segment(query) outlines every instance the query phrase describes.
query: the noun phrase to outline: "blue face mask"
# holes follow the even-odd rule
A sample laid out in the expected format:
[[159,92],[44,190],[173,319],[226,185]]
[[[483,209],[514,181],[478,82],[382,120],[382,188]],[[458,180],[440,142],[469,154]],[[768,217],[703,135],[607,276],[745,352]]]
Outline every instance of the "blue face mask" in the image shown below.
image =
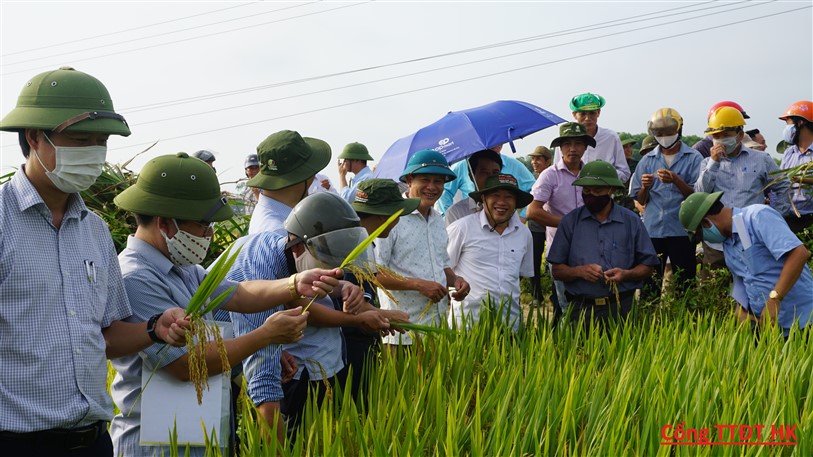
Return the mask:
[[783,140],[790,145],[790,144],[794,144],[794,138],[796,134],[796,127],[792,122],[791,124],[787,124],[783,131]]
[[713,243],[722,243],[726,238],[712,222],[710,228],[703,228],[703,238],[706,242]]

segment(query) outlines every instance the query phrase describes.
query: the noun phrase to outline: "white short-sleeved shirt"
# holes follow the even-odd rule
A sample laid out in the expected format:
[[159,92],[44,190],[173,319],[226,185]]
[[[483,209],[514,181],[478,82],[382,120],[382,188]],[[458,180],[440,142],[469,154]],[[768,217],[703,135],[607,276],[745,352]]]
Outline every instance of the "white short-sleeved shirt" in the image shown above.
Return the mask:
[[464,314],[473,321],[478,321],[482,303],[490,296],[492,306],[499,307],[501,300],[506,300],[507,319],[515,331],[519,329],[522,313],[520,305],[520,276],[531,277],[534,273],[532,236],[530,230],[523,224],[515,212],[507,227],[502,234],[492,230],[485,213],[481,212],[458,219],[448,227],[449,240],[447,251],[450,258],[452,268],[456,274],[465,278],[471,286],[470,294],[461,301],[451,300],[451,313],[449,317],[449,323],[456,321],[458,326],[462,325]]

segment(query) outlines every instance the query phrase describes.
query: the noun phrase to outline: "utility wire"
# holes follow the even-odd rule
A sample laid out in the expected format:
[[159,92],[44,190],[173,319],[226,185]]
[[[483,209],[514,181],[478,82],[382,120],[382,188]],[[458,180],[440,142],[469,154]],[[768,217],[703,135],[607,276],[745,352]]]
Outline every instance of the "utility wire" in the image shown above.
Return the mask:
[[[633,29],[624,30],[607,34],[527,50],[445,66],[440,68],[434,68],[367,81],[293,95],[227,107],[223,107],[199,112],[140,122],[139,125],[143,125],[199,116],[219,112],[298,98],[313,95],[327,93],[382,82],[400,79],[482,63],[566,46],[635,32],[661,26],[664,24],[654,24]],[[732,11],[761,5],[761,3],[752,3],[738,8],[719,12],[707,13],[703,15],[680,19],[671,22],[671,24],[690,21]]]
[[3,57],[36,51],[49,48],[55,47],[102,38],[108,36],[124,33],[171,23],[193,18],[216,13],[237,8],[245,7],[258,2],[251,2],[228,7],[178,18],[168,20],[164,21],[135,27],[98,35],[76,39],[48,45],[2,54]]
[[[765,19],[771,17],[782,15],[811,8],[811,6],[802,7],[724,24],[717,24],[713,26],[643,41],[578,55],[486,74],[449,82],[354,101],[270,118],[223,127],[211,129],[165,138],[158,141],[168,141],[216,132],[283,119],[365,103],[428,90],[507,74],[534,68],[602,54],[615,51],[699,33]],[[110,149],[116,150],[153,144],[155,141],[151,141]]]

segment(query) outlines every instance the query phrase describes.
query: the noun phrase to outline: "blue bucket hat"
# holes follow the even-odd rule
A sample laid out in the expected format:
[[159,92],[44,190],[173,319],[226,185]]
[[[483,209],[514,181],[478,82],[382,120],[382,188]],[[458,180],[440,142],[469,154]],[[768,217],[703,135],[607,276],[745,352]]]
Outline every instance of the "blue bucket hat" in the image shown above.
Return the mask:
[[456,178],[456,174],[451,170],[448,162],[443,154],[433,150],[423,150],[415,152],[408,162],[405,171],[399,178],[401,182],[406,182],[406,177],[410,175],[419,174],[428,174],[441,175],[445,177],[445,181],[448,182]]

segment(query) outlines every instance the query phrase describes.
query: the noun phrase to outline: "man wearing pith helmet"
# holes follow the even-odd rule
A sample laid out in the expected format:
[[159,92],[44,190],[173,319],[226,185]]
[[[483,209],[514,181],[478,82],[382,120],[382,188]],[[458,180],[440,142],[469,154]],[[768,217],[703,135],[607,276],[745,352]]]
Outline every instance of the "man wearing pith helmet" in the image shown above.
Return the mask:
[[507,174],[497,174],[487,178],[480,190],[471,193],[469,197],[481,203],[484,210],[457,220],[448,227],[449,243],[447,249],[453,271],[467,278],[471,286],[471,292],[461,300],[452,299],[449,325],[456,325],[461,329],[479,321],[485,301],[491,309],[493,318],[515,331],[519,330],[522,319],[522,310],[520,304],[520,277],[532,277],[534,273],[533,242],[530,231],[521,221],[515,210],[527,206],[533,199],[530,193],[520,190],[516,178]]
[[564,282],[572,319],[578,319],[580,314],[584,314],[586,319],[606,320],[612,318],[623,318],[631,311],[635,290],[641,288],[645,280],[650,277],[659,262],[650,238],[640,218],[633,212],[612,202],[612,192],[625,188],[614,168],[608,163],[599,160],[585,164],[573,186],[581,186],[584,205],[575,209],[562,218],[547,257],[551,265],[554,278]]
[[734,282],[731,295],[739,304],[736,313],[741,321],[749,320],[754,326],[778,323],[786,338],[793,326],[806,327],[813,316],[813,277],[807,263],[811,254],[790,229],[776,210],[763,204],[750,205],[744,208],[728,207],[723,205],[724,192],[707,193],[697,192],[688,197],[681,205],[679,215],[681,223],[691,236],[701,235],[705,241],[723,244],[726,265],[732,274]]
[[[784,152],[780,166],[781,170],[804,166],[813,160],[813,102],[804,100],[796,102],[789,106],[783,115],[778,118],[785,121],[786,125],[783,134],[783,140],[790,145]],[[813,182],[810,182],[809,171],[806,178],[796,178],[791,191],[791,197],[795,210],[785,216],[789,226],[795,233],[799,233],[813,224]],[[803,184],[801,179],[808,180]]]
[[[109,135],[127,136],[131,132],[123,117],[115,112],[109,92],[97,78],[68,67],[36,75],[24,85],[15,108],[0,121],[0,130],[16,132],[26,161],[9,182],[0,186],[0,333],[5,343],[0,355],[3,400],[0,404],[0,446],[6,455],[112,455],[112,446],[106,423],[112,418],[112,403],[106,391],[107,358],[129,355],[149,346],[155,341],[182,344],[183,330],[178,325],[186,326],[183,309],[175,308],[155,316],[152,321],[124,322],[132,313],[121,278],[115,248],[106,224],[86,207],[79,193],[89,188],[103,171]],[[31,321],[44,331],[31,332]]]
[[[597,160],[602,160],[614,166],[622,182],[626,182],[630,176],[630,172],[618,134],[612,130],[598,126],[597,121],[606,102],[604,98],[599,95],[590,93],[585,93],[573,97],[570,102],[570,106],[574,119],[580,124],[584,125],[589,135],[594,138],[596,145],[588,148],[582,160],[587,163]],[[557,154],[557,161],[560,154]]]
[[[446,320],[448,304],[448,287],[454,287],[453,298],[461,299],[467,295],[470,287],[466,280],[456,275],[450,267],[450,261],[447,253],[448,237],[442,217],[433,207],[443,193],[445,183],[455,178],[446,159],[441,153],[431,150],[424,150],[414,153],[410,158],[400,180],[408,185],[408,197],[421,199],[416,211],[401,218],[397,226],[393,228],[387,238],[379,239],[376,245],[375,252],[377,262],[400,275],[403,280],[379,271],[377,277],[382,286],[388,289],[397,301],[379,291],[379,298],[382,309],[402,310],[408,314],[411,322],[429,325],[439,325]],[[384,337],[384,343],[392,345],[412,345],[412,340],[408,334]]]
[[[365,145],[357,142],[353,142],[346,145],[339,157],[340,161],[338,165],[339,175],[339,185],[341,197],[348,201],[348,203],[352,203],[355,197],[355,190],[360,183],[372,177],[372,172],[366,162],[375,160],[370,155]],[[347,173],[353,173],[353,175],[348,184]]]
[[[134,184],[115,198],[116,205],[134,214],[137,225],[136,233],[128,238],[126,248],[118,255],[125,287],[133,309],[133,320],[146,318],[171,306],[186,308],[207,273],[200,265],[206,255],[213,233],[212,223],[230,218],[233,214],[225,198],[221,196],[218,181],[214,171],[205,163],[184,153],[156,157],[146,164]],[[156,367],[169,378],[189,382],[189,357],[185,347],[165,350],[163,346],[155,344],[134,355],[111,360],[118,373],[111,387],[113,398],[120,411],[111,424],[115,455],[137,456],[169,453],[169,448],[140,445],[141,402],[136,401],[141,393],[142,371]],[[290,299],[289,280],[298,293],[326,295],[338,284],[337,272],[325,269],[300,272],[296,277],[278,279],[274,281],[250,281],[239,283],[224,279],[212,296],[217,296],[234,286],[234,291],[224,302],[222,310],[245,313],[258,313],[281,305]],[[236,366],[246,357],[271,344],[295,342],[301,338],[306,325],[307,314],[295,309],[272,315],[255,331],[224,340],[230,366]],[[209,345],[205,356],[210,376],[224,371],[215,345]],[[168,405],[163,414],[184,416]],[[204,447],[194,447],[193,455],[204,455]],[[190,382],[187,386],[191,396],[194,389]],[[224,420],[230,419],[226,410]]]

